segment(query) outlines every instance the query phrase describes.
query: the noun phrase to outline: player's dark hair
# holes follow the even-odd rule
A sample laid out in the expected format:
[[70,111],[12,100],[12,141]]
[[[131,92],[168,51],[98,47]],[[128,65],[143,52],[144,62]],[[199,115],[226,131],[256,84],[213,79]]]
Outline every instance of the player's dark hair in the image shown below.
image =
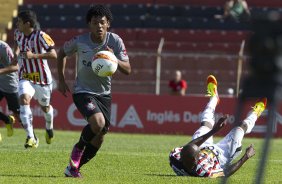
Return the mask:
[[19,18],[21,18],[24,23],[28,22],[30,23],[30,27],[34,27],[33,28],[37,25],[37,17],[35,13],[36,12],[34,12],[30,10],[26,10],[19,12],[18,17]]
[[101,17],[105,16],[110,23],[112,22],[113,18],[112,14],[109,8],[103,5],[99,4],[95,5],[91,5],[91,6],[88,11],[86,15],[86,22],[88,23],[90,22],[92,17]]

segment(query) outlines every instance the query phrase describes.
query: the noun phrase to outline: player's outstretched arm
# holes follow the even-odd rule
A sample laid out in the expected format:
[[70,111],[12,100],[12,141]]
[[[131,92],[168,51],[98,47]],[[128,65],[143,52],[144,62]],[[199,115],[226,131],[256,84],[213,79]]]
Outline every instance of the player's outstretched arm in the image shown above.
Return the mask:
[[189,144],[194,144],[198,146],[202,145],[207,139],[215,134],[220,130],[226,125],[226,120],[227,122],[228,115],[225,115],[219,119],[218,122],[214,125],[213,129],[206,134],[199,137],[195,139],[188,143]]
[[57,54],[55,50],[56,49],[51,49],[51,50],[45,53],[33,53],[30,51],[25,52],[21,53],[22,57],[26,58],[27,59],[57,59]]
[[118,60],[118,67],[119,71],[120,71],[125,74],[128,75],[131,73],[131,67],[129,61],[122,61]]
[[16,63],[12,63],[12,64],[4,68],[1,68],[0,71],[0,75],[6,74],[18,71],[18,64]]
[[226,168],[224,172],[226,177],[228,177],[234,174],[247,160],[255,155],[255,150],[253,146],[253,144],[251,144],[246,150],[245,154],[242,157],[242,158],[235,163],[230,165],[228,168]]

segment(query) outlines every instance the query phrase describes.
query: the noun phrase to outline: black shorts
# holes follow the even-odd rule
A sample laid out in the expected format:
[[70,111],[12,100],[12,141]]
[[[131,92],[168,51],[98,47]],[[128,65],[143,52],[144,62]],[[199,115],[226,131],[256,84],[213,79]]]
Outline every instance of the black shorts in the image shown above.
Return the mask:
[[4,98],[6,99],[8,107],[8,109],[14,113],[19,114],[20,109],[19,100],[18,93],[6,93],[2,91],[0,91],[0,101]]
[[100,96],[87,93],[76,93],[78,94],[73,94],[73,100],[76,106],[79,111],[83,116],[86,120],[91,116],[96,113],[102,112],[103,116],[104,114],[105,122],[105,127],[102,131],[107,132],[110,125],[111,113],[111,99],[112,99],[111,95],[100,95]]

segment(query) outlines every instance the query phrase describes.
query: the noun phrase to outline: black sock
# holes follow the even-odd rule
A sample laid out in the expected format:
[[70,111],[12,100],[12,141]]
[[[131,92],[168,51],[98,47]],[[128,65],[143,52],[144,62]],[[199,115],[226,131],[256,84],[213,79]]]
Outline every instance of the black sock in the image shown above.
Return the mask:
[[8,116],[1,112],[0,113],[0,120],[4,121],[6,123],[4,124],[9,124],[10,120],[9,120]]
[[95,157],[96,153],[98,152],[99,148],[97,148],[91,144],[90,143],[86,145],[85,149],[81,158],[79,168],[81,167],[88,162],[94,157]]
[[75,145],[78,149],[83,150],[86,145],[91,141],[94,136],[95,138],[95,133],[93,133],[91,129],[90,124],[89,124],[85,126],[82,131],[81,136],[78,143]]

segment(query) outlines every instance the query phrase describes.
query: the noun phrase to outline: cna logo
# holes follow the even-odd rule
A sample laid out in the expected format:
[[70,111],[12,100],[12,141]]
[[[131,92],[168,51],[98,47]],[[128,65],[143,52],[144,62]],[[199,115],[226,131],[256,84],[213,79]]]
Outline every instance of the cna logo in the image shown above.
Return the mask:
[[[119,122],[117,121],[118,115],[118,105],[116,104],[112,104],[111,109],[111,125],[115,127],[123,128],[130,125],[130,126],[134,126],[137,128],[144,128],[142,121],[141,121],[137,112],[134,106],[133,105],[129,106],[129,107],[123,115],[120,121]],[[72,103],[68,109],[67,114],[67,118],[70,123],[75,126],[84,126],[87,124],[86,120],[75,117],[74,115],[77,110],[75,104]]]
[[[175,124],[177,126],[181,125],[178,123],[185,124],[199,124],[201,117],[201,112],[192,112],[188,111],[178,112],[172,111],[171,109],[163,111],[154,111],[147,109],[142,110],[144,111],[137,111],[134,105],[129,105],[127,109],[122,112],[118,111],[118,104],[113,103],[111,107],[111,126],[119,128],[134,127],[138,129],[147,129],[146,125],[155,126],[159,126]],[[67,111],[67,119],[70,124],[76,126],[85,126],[87,123],[85,119],[76,117],[75,116],[77,110],[74,104],[71,104]],[[262,133],[266,131],[266,117],[268,113],[267,110],[262,114],[261,121],[265,122],[262,124],[258,124],[253,128],[252,132],[257,133]],[[279,125],[282,126],[282,114],[276,111],[276,117],[274,118],[274,122],[273,131],[278,132]],[[228,124],[235,124],[235,119],[234,115],[230,115],[228,120]],[[216,112],[215,117],[216,120],[224,114]],[[138,114],[145,114],[145,116],[142,116],[142,120]]]

